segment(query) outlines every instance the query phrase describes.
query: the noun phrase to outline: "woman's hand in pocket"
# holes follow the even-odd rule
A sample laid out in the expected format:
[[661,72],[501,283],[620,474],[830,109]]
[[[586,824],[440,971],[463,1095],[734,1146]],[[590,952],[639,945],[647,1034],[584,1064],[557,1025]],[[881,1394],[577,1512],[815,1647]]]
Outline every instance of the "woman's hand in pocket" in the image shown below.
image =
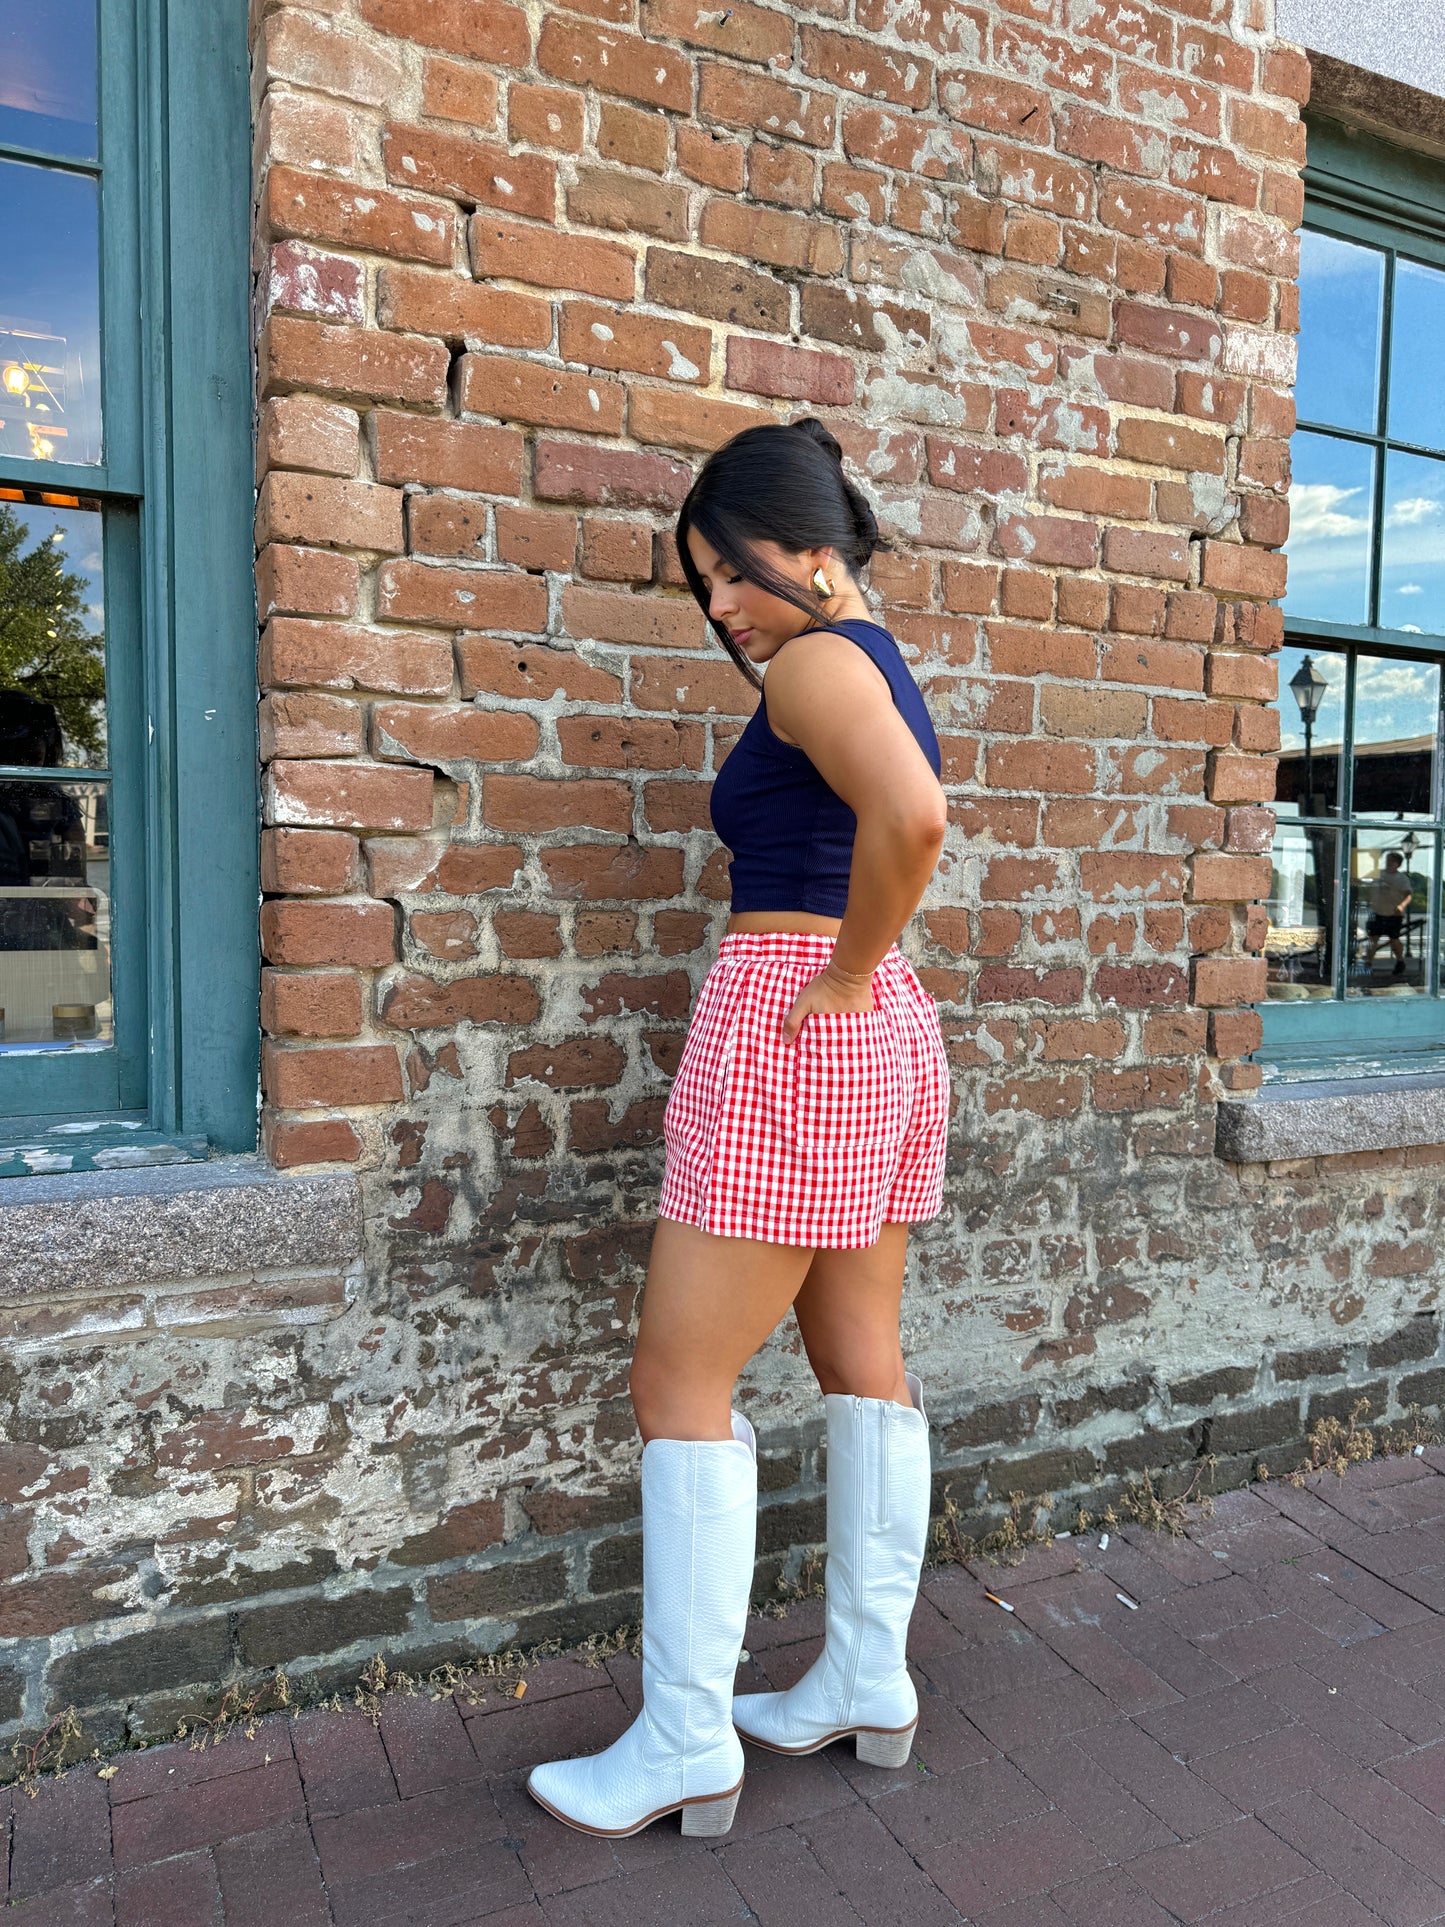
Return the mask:
[[814,1012],[868,1012],[876,1008],[871,977],[861,985],[856,983],[845,985],[825,966],[824,970],[808,980],[783,1018],[782,1033],[784,1044],[794,1044],[805,1017]]

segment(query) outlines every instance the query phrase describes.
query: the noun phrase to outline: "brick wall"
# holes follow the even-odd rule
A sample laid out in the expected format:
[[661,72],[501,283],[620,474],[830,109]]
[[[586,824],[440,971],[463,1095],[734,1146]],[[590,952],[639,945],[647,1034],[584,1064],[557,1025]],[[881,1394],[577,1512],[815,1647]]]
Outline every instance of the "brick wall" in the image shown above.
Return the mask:
[[[1279,644],[1306,60],[1272,38],[1266,0],[989,0],[986,5],[699,9],[662,0],[524,9],[501,0],[268,0],[256,13],[259,588],[264,759],[265,1149],[280,1166],[355,1166],[365,1194],[369,1262],[344,1312],[211,1337],[61,1327],[31,1350],[9,1480],[13,1599],[32,1602],[0,1717],[23,1726],[76,1699],[96,1733],[154,1730],[201,1683],[287,1661],[312,1681],[347,1677],[377,1647],[408,1661],[621,1622],[637,1604],[636,1447],[625,1374],[661,1174],[661,1113],[691,1004],[727,912],[725,861],[707,829],[707,787],[754,701],[684,590],[670,526],[704,453],[749,423],[816,412],[832,426],[899,552],[877,560],[871,589],[926,691],[942,740],[952,823],[942,863],[902,945],[939,1004],[956,1086],[947,1208],[916,1236],[905,1333],[935,1416],[939,1492],[984,1521],[1015,1491],[1098,1505],[1141,1469],[1179,1480],[1209,1451],[1224,1483],[1297,1460],[1306,1426],[1367,1391],[1379,1416],[1440,1400],[1438,1151],[1246,1170],[1214,1157],[1214,1101],[1253,1084],[1271,831]],[[822,1536],[821,1408],[787,1329],[744,1384],[765,1448],[760,1584]]]

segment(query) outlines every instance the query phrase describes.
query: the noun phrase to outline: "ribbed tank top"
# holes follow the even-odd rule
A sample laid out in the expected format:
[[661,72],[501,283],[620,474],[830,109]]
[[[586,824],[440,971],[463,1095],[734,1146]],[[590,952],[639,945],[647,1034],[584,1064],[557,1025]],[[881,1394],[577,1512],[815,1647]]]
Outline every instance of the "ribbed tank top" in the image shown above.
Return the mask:
[[[709,808],[715,833],[733,856],[729,867],[732,911],[794,911],[841,917],[845,912],[857,818],[854,811],[830,788],[800,746],[783,742],[770,728],[763,697],[713,781]],[[819,625],[842,633],[858,644],[886,677],[896,705],[937,775],[941,774],[941,753],[927,706],[889,630],[867,619],[846,618]]]

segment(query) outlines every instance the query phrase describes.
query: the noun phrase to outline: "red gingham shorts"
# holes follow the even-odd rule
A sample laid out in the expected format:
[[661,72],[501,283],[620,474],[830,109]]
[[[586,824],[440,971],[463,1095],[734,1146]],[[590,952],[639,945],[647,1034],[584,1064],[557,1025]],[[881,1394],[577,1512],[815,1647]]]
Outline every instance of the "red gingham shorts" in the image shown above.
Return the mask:
[[811,1012],[790,1046],[782,1040],[782,1019],[805,984],[828,963],[836,938],[823,932],[726,932],[700,989],[664,1114],[665,1169],[658,1214],[721,1235],[816,1248],[860,1248],[875,1244],[884,1222],[927,1220],[940,1212],[950,1106],[949,1065],[936,1006],[895,942],[874,972],[872,1011]]

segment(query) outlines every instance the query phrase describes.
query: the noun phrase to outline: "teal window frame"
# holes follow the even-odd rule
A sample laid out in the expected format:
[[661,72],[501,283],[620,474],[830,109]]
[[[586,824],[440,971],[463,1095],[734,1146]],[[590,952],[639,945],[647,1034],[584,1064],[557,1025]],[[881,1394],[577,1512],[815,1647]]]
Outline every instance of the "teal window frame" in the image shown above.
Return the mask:
[[93,466],[0,459],[0,485],[97,498],[103,506],[115,1021],[114,1050],[0,1054],[0,1133],[10,1145],[67,1123],[142,1129],[197,1152],[255,1150],[259,1115],[259,801],[256,706],[250,231],[252,191],[248,28],[246,0],[98,0],[100,156],[95,164],[0,144],[0,155],[99,178],[103,462]]
[[[1445,270],[1445,164],[1326,118],[1307,114],[1304,225],[1339,237],[1401,252]],[[1253,1057],[1285,1075],[1325,1069],[1405,1072],[1445,1067],[1445,964],[1437,957],[1442,994],[1402,998],[1355,997],[1301,1002],[1265,999],[1256,1005],[1262,1016],[1262,1044]],[[1397,629],[1304,619],[1285,613],[1285,644],[1308,648],[1311,643],[1357,649],[1376,655],[1445,660],[1445,638],[1419,637]],[[1348,806],[1353,767],[1352,697],[1356,663],[1348,659],[1344,739],[1340,752],[1345,796],[1338,816],[1306,820],[1337,831],[1336,904],[1346,901],[1349,848],[1354,828],[1389,828],[1389,818],[1355,817]],[[1441,852],[1445,831],[1438,819],[1412,826]],[[1380,516],[1372,519],[1371,582],[1379,566]],[[1376,462],[1377,511],[1385,464]],[[1437,861],[1435,890],[1445,887]],[[1282,687],[1279,703],[1294,700]]]

